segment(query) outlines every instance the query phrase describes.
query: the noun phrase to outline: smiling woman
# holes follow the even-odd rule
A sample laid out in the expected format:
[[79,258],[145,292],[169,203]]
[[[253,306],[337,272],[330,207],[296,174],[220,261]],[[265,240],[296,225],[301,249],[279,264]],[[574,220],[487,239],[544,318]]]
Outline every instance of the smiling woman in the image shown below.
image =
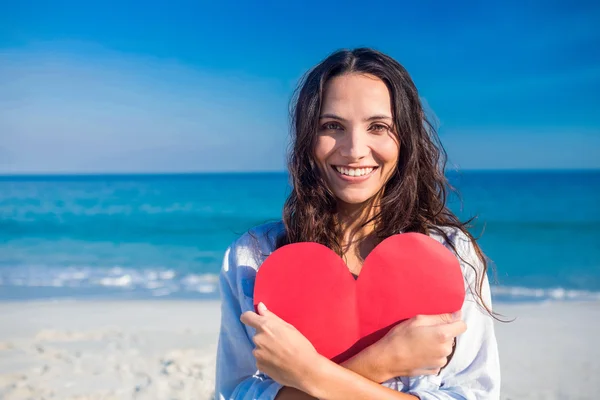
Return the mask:
[[[310,71],[302,83],[294,104],[293,143],[289,166],[293,189],[284,207],[282,221],[256,227],[233,243],[226,253],[220,279],[222,299],[222,318],[218,352],[216,394],[219,399],[416,399],[498,399],[500,374],[486,262],[481,250],[467,228],[446,206],[446,196],[449,186],[444,175],[445,155],[434,130],[427,120],[414,85],[408,73],[398,62],[374,49],[335,52]],[[253,289],[257,272],[267,255],[288,244],[313,241],[327,246],[343,259],[350,272],[359,275],[367,256],[388,237],[408,232],[423,233],[440,242],[457,256],[465,282],[466,298],[461,309],[452,314],[415,316],[396,325],[381,339],[339,365],[322,356],[300,332],[261,303],[255,311]]]

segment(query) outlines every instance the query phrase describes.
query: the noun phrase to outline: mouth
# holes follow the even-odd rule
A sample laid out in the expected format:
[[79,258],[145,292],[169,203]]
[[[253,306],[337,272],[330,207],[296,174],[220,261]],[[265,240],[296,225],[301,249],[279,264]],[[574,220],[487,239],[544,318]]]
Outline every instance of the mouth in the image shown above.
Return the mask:
[[335,172],[338,177],[345,181],[352,182],[361,182],[367,179],[374,174],[378,167],[374,167],[352,168],[341,166],[336,166],[332,165],[332,168]]

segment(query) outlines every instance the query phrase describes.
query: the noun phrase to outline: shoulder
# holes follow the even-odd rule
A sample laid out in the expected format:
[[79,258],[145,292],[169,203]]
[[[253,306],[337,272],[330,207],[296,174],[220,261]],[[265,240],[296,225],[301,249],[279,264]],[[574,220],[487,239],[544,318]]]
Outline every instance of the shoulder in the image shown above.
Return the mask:
[[467,256],[474,248],[472,239],[467,234],[457,227],[447,226],[439,226],[438,228],[442,233],[434,231],[429,234],[429,236],[437,240],[448,248],[452,248],[462,256]]
[[220,275],[222,297],[228,297],[237,299],[240,303],[240,307],[244,310],[248,310],[252,309],[253,288],[257,270],[266,258],[270,254],[274,251],[278,236],[285,230],[282,221],[277,221],[259,225],[252,228],[240,236],[230,244],[225,253]]
[[243,265],[256,270],[268,255],[272,253],[276,246],[277,239],[284,231],[283,221],[277,221],[266,223],[253,227],[232,242],[228,248],[226,256],[230,261],[228,266]]

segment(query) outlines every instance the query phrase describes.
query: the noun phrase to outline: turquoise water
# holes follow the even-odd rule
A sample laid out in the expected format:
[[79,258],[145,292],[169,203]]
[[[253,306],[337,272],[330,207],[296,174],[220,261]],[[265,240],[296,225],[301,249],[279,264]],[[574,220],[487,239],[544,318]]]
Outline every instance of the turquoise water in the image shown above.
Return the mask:
[[[288,190],[287,175],[280,173],[262,174],[117,175],[99,176],[0,177],[0,298],[30,298],[67,296],[154,297],[188,297],[213,298],[217,296],[216,281],[224,251],[233,239],[251,226],[278,219]],[[494,284],[494,297],[499,300],[600,298],[600,172],[469,172],[449,174],[450,181],[461,191],[464,210],[453,197],[449,205],[464,218],[477,214],[479,218],[473,232],[479,235],[484,227],[480,243],[486,253],[496,264],[498,284]]]

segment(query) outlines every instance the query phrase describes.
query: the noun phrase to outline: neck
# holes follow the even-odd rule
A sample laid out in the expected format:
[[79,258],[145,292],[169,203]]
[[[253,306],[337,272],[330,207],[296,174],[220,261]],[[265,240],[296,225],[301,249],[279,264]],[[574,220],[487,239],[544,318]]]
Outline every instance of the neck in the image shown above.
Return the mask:
[[342,247],[346,248],[359,242],[371,235],[374,231],[374,222],[365,223],[375,214],[376,208],[372,201],[366,202],[368,203],[353,205],[355,204],[345,204],[338,206],[337,220],[342,232],[342,239],[341,241]]

